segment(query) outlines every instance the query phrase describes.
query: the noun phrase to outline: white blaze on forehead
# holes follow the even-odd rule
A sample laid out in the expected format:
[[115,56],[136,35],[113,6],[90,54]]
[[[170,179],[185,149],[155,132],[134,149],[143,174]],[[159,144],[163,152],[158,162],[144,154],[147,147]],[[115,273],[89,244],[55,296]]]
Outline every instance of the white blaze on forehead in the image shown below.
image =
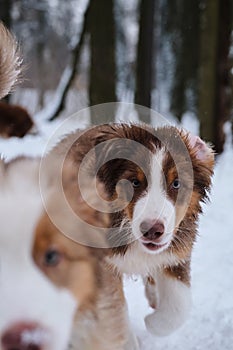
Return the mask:
[[17,165],[15,169],[8,169],[6,174],[1,173],[0,190],[0,218],[1,222],[0,241],[0,335],[10,327],[18,322],[29,322],[38,323],[43,328],[49,330],[50,338],[48,344],[50,350],[64,350],[68,342],[72,325],[73,317],[77,306],[73,297],[69,291],[59,289],[53,285],[51,281],[43,274],[35,264],[32,257],[32,250],[34,239],[34,233],[36,225],[43,211],[40,193],[36,173],[30,167],[30,162],[26,162],[27,167]]
[[155,154],[153,154],[151,158],[150,169],[150,178],[148,182],[148,187],[147,191],[144,196],[137,201],[135,205],[133,217],[132,229],[135,236],[137,238],[141,237],[140,226],[142,222],[147,220],[152,221],[160,221],[164,224],[165,230],[161,243],[166,243],[170,239],[174,229],[175,221],[175,208],[174,206],[167,196],[166,192],[166,188],[164,188],[164,180],[163,163],[166,152],[164,148],[159,150],[156,150]]

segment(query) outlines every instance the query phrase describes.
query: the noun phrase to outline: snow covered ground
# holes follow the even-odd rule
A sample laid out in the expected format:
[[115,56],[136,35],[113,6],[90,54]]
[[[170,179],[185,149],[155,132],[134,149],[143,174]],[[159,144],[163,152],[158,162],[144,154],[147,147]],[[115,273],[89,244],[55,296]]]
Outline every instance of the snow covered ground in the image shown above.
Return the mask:
[[[164,338],[154,337],[147,332],[144,325],[144,316],[151,312],[144,295],[143,287],[141,281],[136,277],[125,280],[125,289],[129,306],[130,318],[136,333],[141,343],[141,349],[146,350],[219,350],[232,350],[233,346],[233,221],[231,214],[233,210],[233,151],[229,139],[224,154],[218,158],[213,183],[213,189],[211,197],[211,203],[204,207],[204,214],[201,218],[199,231],[200,235],[193,254],[192,273],[193,309],[189,319],[183,327],[171,336]],[[43,151],[48,139],[60,122],[40,125],[40,136],[28,136],[21,140],[14,138],[7,140],[0,140],[0,154],[9,159],[17,155],[25,154],[30,155],[40,155]],[[65,133],[75,125],[69,125],[61,129]],[[58,131],[57,136],[62,132]]]

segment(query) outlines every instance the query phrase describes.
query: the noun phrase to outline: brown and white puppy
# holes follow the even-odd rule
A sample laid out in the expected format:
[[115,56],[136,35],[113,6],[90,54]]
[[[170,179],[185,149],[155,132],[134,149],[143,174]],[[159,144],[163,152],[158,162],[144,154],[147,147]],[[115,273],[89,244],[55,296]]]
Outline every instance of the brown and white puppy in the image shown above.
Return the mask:
[[108,199],[112,205],[111,222],[112,230],[109,236],[109,243],[112,247],[110,259],[111,264],[119,271],[131,274],[141,274],[146,282],[146,293],[150,304],[155,310],[152,314],[146,317],[146,325],[151,332],[158,335],[166,335],[182,325],[188,314],[191,302],[190,275],[190,264],[193,245],[196,240],[198,217],[201,212],[201,202],[205,201],[211,184],[214,162],[214,156],[211,148],[198,137],[193,136],[186,132],[170,126],[155,129],[149,126],[143,125],[112,124],[94,127],[82,132],[78,131],[65,138],[53,151],[58,154],[65,153],[67,159],[71,159],[84,177],[87,172],[93,172],[104,185]]
[[23,137],[32,129],[34,125],[33,121],[31,117],[26,109],[20,106],[16,105],[11,105],[1,102],[0,103],[0,136],[7,138],[12,137],[17,137],[21,138]]
[[[10,350],[14,349],[27,350],[66,350],[70,343],[70,349],[79,350],[102,349],[136,349],[135,340],[129,331],[121,278],[112,272],[103,260],[106,249],[100,248],[106,245],[100,226],[106,228],[108,224],[108,215],[99,213],[85,204],[78,193],[77,186],[72,186],[72,181],[67,178],[64,191],[73,211],[77,213],[77,217],[72,217],[72,211],[67,208],[57,187],[53,187],[54,176],[43,174],[43,180],[42,187],[39,186],[39,161],[21,158],[6,164],[0,162],[0,218],[1,222],[0,243],[1,274],[0,303],[1,314],[0,321],[0,350]],[[76,242],[65,235],[66,233],[75,237]],[[74,194],[75,200],[71,199]]]

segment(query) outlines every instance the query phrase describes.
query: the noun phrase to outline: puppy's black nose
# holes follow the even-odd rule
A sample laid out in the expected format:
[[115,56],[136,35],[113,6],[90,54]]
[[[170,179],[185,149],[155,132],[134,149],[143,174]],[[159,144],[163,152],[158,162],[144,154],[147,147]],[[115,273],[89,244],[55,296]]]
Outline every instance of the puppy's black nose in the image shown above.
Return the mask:
[[42,350],[42,345],[40,345],[40,340],[34,335],[33,337],[33,332],[38,332],[39,330],[38,326],[34,324],[28,323],[20,323],[15,325],[10,328],[2,335],[1,340],[1,349],[4,350]]
[[148,221],[143,221],[140,225],[140,229],[144,238],[151,241],[156,241],[163,235],[165,230],[164,225],[161,221],[157,221],[153,223],[154,222]]

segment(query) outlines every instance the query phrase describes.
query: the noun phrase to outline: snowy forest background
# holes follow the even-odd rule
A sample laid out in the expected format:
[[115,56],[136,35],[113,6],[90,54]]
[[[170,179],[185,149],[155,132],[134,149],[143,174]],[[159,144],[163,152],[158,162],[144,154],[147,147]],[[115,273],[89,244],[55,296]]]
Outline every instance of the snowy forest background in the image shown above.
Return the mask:
[[[233,245],[232,241],[233,229],[232,219],[233,197],[232,177],[233,173],[232,120],[233,56],[233,0],[53,0],[0,0],[0,19],[14,32],[20,43],[24,63],[23,80],[8,98],[6,102],[21,104],[29,110],[40,130],[37,135],[26,135],[22,140],[15,137],[6,140],[0,137],[0,152],[3,157],[9,159],[18,155],[41,155],[56,129],[55,139],[66,132],[63,121],[72,114],[94,104],[114,101],[136,103],[152,108],[174,123],[179,122],[189,130],[200,134],[204,139],[213,143],[217,152],[222,154],[217,158],[210,203],[204,206],[199,228],[199,236],[192,259],[192,278],[193,308],[189,319],[180,330],[166,338],[154,338],[145,328],[144,319],[151,311],[145,298],[142,281],[137,277],[125,280],[125,290],[129,308],[130,318],[143,350],[220,350],[232,350],[233,338]],[[81,126],[87,114],[79,112],[76,125],[72,117],[68,130]],[[106,114],[98,114],[102,119],[96,120],[96,114],[90,114],[93,123],[105,122]],[[149,113],[141,113],[141,120],[148,121],[153,116]]]
[[[23,104],[33,116],[38,112],[47,110],[46,118],[53,119],[58,116],[67,116],[87,106],[113,101],[132,102],[152,108],[165,116],[171,115],[180,121],[187,113],[193,118],[197,118],[200,123],[200,134],[204,139],[213,143],[218,154],[223,151],[225,138],[224,131],[224,123],[232,118],[233,54],[233,8],[231,0],[97,0],[0,0],[0,19],[14,32],[20,43],[25,66],[22,83],[8,99],[12,103]],[[142,119],[149,123],[151,115],[145,114]],[[96,122],[93,115],[92,122]],[[53,108],[47,108],[53,104]]]

